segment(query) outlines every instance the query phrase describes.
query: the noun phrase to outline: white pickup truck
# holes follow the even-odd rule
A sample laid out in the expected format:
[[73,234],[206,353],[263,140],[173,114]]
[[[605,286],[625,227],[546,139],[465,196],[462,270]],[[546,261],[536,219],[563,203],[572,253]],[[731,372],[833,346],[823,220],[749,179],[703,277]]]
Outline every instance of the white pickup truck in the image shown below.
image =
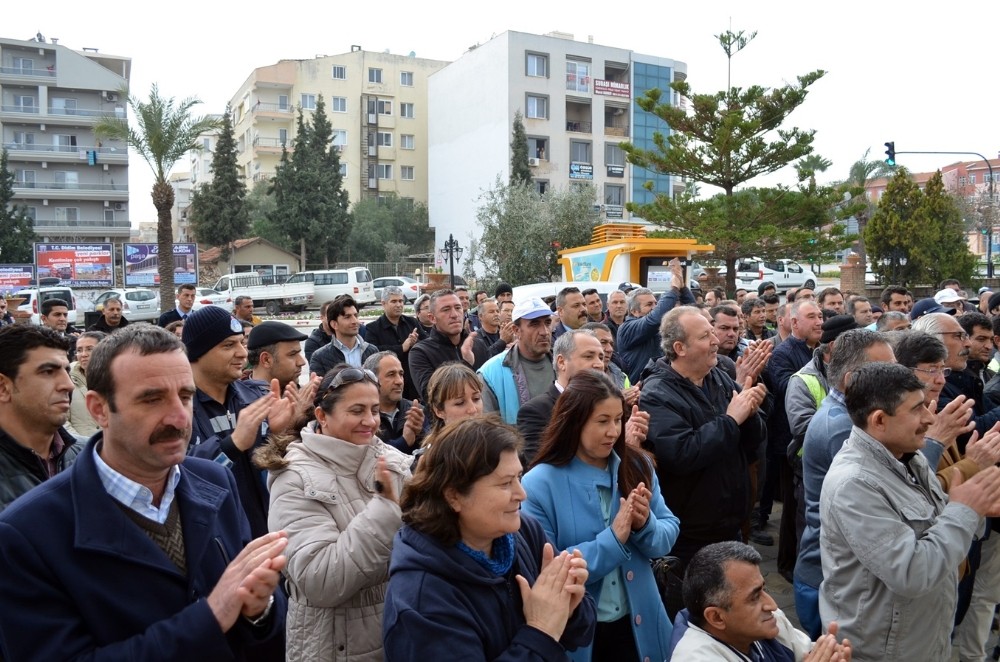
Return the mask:
[[255,308],[263,307],[270,316],[286,310],[300,312],[311,304],[314,296],[314,286],[312,282],[278,284],[266,285],[260,275],[253,273],[242,273],[222,276],[212,288],[230,297],[233,301],[240,296],[248,296],[253,299]]

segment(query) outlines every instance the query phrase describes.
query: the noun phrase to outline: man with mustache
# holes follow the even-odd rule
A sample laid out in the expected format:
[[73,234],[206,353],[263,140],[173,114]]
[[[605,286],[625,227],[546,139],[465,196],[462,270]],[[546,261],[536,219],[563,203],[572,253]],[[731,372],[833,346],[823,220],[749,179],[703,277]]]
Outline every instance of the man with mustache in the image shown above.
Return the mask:
[[925,385],[905,366],[877,361],[858,368],[847,385],[844,400],[853,427],[850,436],[834,458],[822,486],[820,501],[822,582],[819,595],[820,622],[838,621],[840,636],[846,636],[858,652],[857,660],[950,660],[951,638],[957,601],[956,573],[975,535],[984,527],[984,516],[1000,514],[1000,469],[992,465],[964,481],[959,468],[954,468],[947,495],[920,451],[935,417],[925,404]]
[[556,296],[556,317],[553,321],[552,330],[552,339],[553,343],[566,331],[578,329],[589,321],[585,298],[579,288],[570,286],[562,289]]
[[71,468],[30,493],[0,514],[0,553],[10,581],[0,582],[0,651],[5,659],[63,659],[67,657],[156,660],[181,659],[243,659],[256,645],[273,640],[283,632],[285,600],[276,590],[284,564],[285,532],[275,532],[253,541],[238,503],[232,474],[214,463],[186,457],[196,387],[180,339],[153,325],[133,325],[100,342],[88,366],[87,409],[103,430],[89,441]]
[[207,306],[190,315],[185,323],[182,337],[197,389],[193,396],[193,422],[189,437],[190,441],[189,454],[211,460],[230,468],[235,478],[242,506],[255,538],[268,532],[267,518],[269,498],[261,473],[251,462],[252,452],[270,432],[282,433],[295,423],[296,409],[293,397],[282,397],[277,378],[271,380],[271,392],[262,396],[257,388],[240,379],[248,356],[242,325],[225,310],[215,306]]
[[74,388],[68,373],[69,363],[67,355],[70,344],[65,337],[48,328],[25,325],[13,325],[0,328],[0,420],[0,512],[16,498],[64,470],[72,463],[83,446],[63,427],[69,416],[71,396]]

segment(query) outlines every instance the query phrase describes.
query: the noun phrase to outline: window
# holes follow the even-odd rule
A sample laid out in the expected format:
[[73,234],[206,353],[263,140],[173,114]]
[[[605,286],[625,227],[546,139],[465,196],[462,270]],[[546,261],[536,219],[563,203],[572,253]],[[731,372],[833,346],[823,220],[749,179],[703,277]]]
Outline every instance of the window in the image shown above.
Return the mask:
[[342,150],[347,144],[347,130],[337,130],[333,130],[332,145],[338,147]]
[[19,70],[13,73],[31,73],[34,69],[34,61],[31,59],[19,57],[13,57],[13,68]]
[[570,91],[582,92],[586,93],[590,91],[590,63],[571,60],[567,60],[566,67],[566,89]]
[[346,80],[346,67],[341,65],[332,65],[332,78],[336,80]]
[[30,132],[20,131],[13,131],[13,141],[16,146],[23,147],[34,145],[35,141],[35,134]]
[[400,86],[412,87],[414,83],[413,82],[413,72],[403,71],[400,74]]
[[368,68],[368,79],[369,83],[382,83],[382,68]]
[[548,97],[528,94],[527,99],[527,106],[526,117],[534,119],[548,119]]
[[605,147],[606,165],[610,165],[625,166],[625,161],[624,152],[617,143],[607,143]]
[[526,53],[526,75],[532,77],[548,77],[548,56],[534,53]]
[[393,147],[393,134],[390,132],[378,132],[377,137],[377,142],[378,146],[383,147]]
[[414,180],[414,166],[401,166],[401,180],[405,180],[410,181]]
[[278,110],[289,110],[289,97],[286,95],[279,95],[278,100]]
[[79,219],[79,208],[71,207],[55,207],[55,220],[62,222],[71,222],[76,223]]
[[58,188],[75,189],[79,187],[78,173],[74,171],[55,171],[54,174],[55,184],[54,188]]
[[209,151],[211,150],[211,139],[209,138],[203,138],[202,145],[204,150]]
[[530,158],[547,159],[547,138],[533,137],[528,137],[528,154]]
[[537,193],[544,195],[548,190],[549,186],[549,182],[546,180],[534,180],[534,186]]
[[401,134],[401,149],[410,150],[415,149],[414,142],[414,136],[407,134]]
[[971,186],[976,184],[976,174],[973,173],[968,176],[968,182]]
[[20,95],[14,95],[15,112],[36,112],[36,102],[34,96]]
[[591,154],[591,143],[587,142],[573,140],[570,144],[570,161],[576,163],[592,163]]
[[301,96],[301,105],[304,110],[314,110],[316,106],[316,96],[313,94],[307,94],[303,93]]
[[15,170],[15,186],[25,188],[35,188],[35,181],[36,170]]
[[401,117],[406,118],[414,118],[414,103],[400,103]]
[[37,221],[37,208],[34,206],[29,206],[24,208],[27,217],[33,221]]
[[392,180],[392,164],[377,164],[376,169],[378,179],[387,180]]
[[965,186],[966,184],[966,177],[962,176],[960,176],[958,180],[959,186]]
[[605,203],[609,205],[623,206],[625,204],[624,199],[624,186],[620,185],[613,185],[607,184],[605,187]]
[[282,147],[287,146],[288,130],[285,128],[279,128],[279,134],[278,139],[279,143]]
[[53,143],[56,148],[56,151],[65,152],[73,152],[77,151],[77,137],[73,135],[60,134],[53,136]]
[[51,112],[54,114],[59,114],[72,115],[76,114],[77,106],[77,99],[73,98],[63,98],[55,97],[51,99]]
[[374,113],[385,115],[392,115],[392,101],[370,98],[367,105],[369,114]]
[[344,97],[331,97],[331,104],[332,112],[347,113],[347,99]]
[[346,177],[348,173],[348,164],[341,161],[340,165],[340,169],[339,171],[342,176]]
[[113,209],[104,209],[104,218],[105,222],[113,223],[115,219],[115,213]]

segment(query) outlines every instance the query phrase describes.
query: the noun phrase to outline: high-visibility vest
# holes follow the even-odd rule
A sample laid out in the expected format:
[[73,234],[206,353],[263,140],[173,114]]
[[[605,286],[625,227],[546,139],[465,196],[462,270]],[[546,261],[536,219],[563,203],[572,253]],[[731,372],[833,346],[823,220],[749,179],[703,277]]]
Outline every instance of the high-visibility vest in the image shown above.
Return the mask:
[[[792,375],[803,380],[818,409],[827,395],[827,391],[822,384],[817,376],[811,373],[805,373],[801,369]],[[803,448],[801,445],[796,452],[797,457],[801,458],[803,455]]]

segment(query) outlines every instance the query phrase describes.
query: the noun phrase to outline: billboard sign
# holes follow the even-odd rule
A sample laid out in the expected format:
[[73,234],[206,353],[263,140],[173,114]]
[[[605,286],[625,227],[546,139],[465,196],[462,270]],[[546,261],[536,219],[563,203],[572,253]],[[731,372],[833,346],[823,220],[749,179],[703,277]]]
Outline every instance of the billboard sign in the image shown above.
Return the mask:
[[[123,247],[124,283],[126,287],[145,287],[159,285],[159,260],[157,244],[147,243],[125,243]],[[197,243],[174,243],[173,248],[174,274],[175,285],[198,283]]]
[[34,267],[30,264],[9,264],[7,265],[0,265],[0,296],[5,296],[17,291],[30,287],[34,277]]
[[114,285],[114,268],[113,245],[109,243],[79,244],[52,244],[34,243],[37,279],[50,278],[59,278],[59,284],[65,286],[91,288],[108,288]]

